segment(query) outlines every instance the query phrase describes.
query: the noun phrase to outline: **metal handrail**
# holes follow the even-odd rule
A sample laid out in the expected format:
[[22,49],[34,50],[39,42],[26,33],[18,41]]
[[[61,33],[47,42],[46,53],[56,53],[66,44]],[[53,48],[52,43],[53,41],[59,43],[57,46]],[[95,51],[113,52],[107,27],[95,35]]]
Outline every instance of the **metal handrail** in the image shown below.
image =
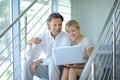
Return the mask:
[[94,48],[93,52],[90,57],[83,71],[79,80],[87,80],[88,75],[89,76],[92,62],[94,61],[96,54],[97,51],[99,46],[100,46],[101,42],[104,38],[104,33],[107,33],[105,31],[107,27],[107,26],[110,21],[115,10],[116,6],[118,2],[118,0],[115,0],[113,4],[112,8],[106,21],[102,31],[100,35],[96,46],[95,45],[95,50]]
[[25,13],[39,0],[35,0],[22,12],[10,25],[1,33],[0,34],[0,38],[13,26]]
[[98,40],[99,41],[102,35],[105,31],[103,30],[105,30],[107,25],[110,21],[115,10],[115,6],[117,5],[118,1],[119,0],[115,0],[109,14],[107,19],[104,25],[101,33]]
[[[22,14],[19,14],[21,15],[17,17],[13,22],[14,23],[11,23],[0,35],[0,39],[9,29],[10,31],[10,27],[11,29],[13,25],[19,20],[20,20],[20,19],[28,10],[29,9],[34,5],[36,1],[35,1],[26,9],[25,10]],[[7,46],[11,46],[10,45],[14,40],[15,39],[17,38],[20,33],[21,32],[24,31],[26,25],[28,25],[32,20],[35,16],[36,15],[39,13],[40,13],[40,8],[35,15],[27,22],[25,26],[24,25],[22,29],[19,30],[21,31],[17,33],[12,39],[11,41],[8,41],[10,42],[6,45],[5,49],[4,47],[0,55],[7,49]],[[20,43],[16,44],[16,45],[13,50],[9,51],[9,54],[8,52],[9,56],[8,54],[7,56],[2,62],[1,64],[0,62],[0,65],[4,65],[3,64],[10,56],[13,52],[15,49],[16,51],[16,49],[20,44],[21,46],[21,43],[25,38],[27,36],[21,36],[23,37],[19,39],[21,39],[20,42]],[[48,13],[46,12],[50,10],[51,6],[49,7],[48,8],[43,14],[43,15],[40,16],[38,21],[35,22],[35,23],[32,27],[27,33],[26,31],[26,35],[28,35],[33,28],[33,27],[37,26],[36,25],[40,20],[40,19],[44,18],[42,17],[46,15],[44,14]],[[3,77],[1,76],[5,75],[5,73],[8,69],[9,67],[10,69],[10,65],[12,65],[14,61],[11,61],[10,64],[0,76]],[[19,54],[15,56],[14,57],[15,60],[21,52],[25,49],[26,45],[26,43],[24,47],[23,45],[23,49],[22,47],[19,53],[18,51]],[[38,32],[45,23],[46,21],[42,23],[41,24],[39,28],[36,32],[35,34]],[[11,72],[7,79],[11,78],[12,74],[13,75],[14,71],[13,70],[12,73]],[[42,9],[45,5],[45,4],[46,4],[49,2],[47,2],[44,4],[43,5]],[[15,66],[14,70],[17,68]],[[23,61],[25,58],[24,56]],[[18,66],[21,64],[16,65]],[[21,60],[22,62],[22,59]],[[17,76],[16,77],[17,79]]]
[[[0,55],[6,50],[4,49],[8,49],[6,48],[10,45],[11,41],[12,43],[13,41],[20,33],[21,32],[23,31],[26,25],[25,25],[23,29],[21,29],[19,33],[15,36],[14,37],[6,46],[2,51]],[[33,19],[41,10],[42,9],[44,9],[42,8],[49,2],[46,2],[43,7],[42,6],[40,10],[38,10],[36,14],[31,18],[27,24],[28,25]],[[36,22],[34,26],[36,25],[43,16],[43,14],[41,18],[40,16],[40,19]],[[33,28],[27,33],[28,34]],[[19,17],[18,19],[20,19]],[[7,30],[9,30],[8,28]],[[29,9],[30,9],[30,8],[29,7]],[[48,10],[47,9],[47,11],[48,11]],[[21,15],[21,17],[22,17],[22,16]],[[14,25],[14,24],[13,23],[13,25]],[[12,27],[12,26],[11,25],[11,27]],[[4,32],[4,31],[3,30],[3,32]],[[36,30],[36,32],[37,32],[37,31]],[[4,36],[4,33],[3,34]]]

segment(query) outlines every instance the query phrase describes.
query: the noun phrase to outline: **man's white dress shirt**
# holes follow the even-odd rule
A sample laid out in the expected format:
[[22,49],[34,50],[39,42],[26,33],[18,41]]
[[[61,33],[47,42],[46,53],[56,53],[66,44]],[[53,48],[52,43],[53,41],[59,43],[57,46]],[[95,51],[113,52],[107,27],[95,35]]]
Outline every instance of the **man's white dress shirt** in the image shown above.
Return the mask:
[[44,56],[41,56],[42,60],[43,58],[43,63],[41,64],[46,65],[48,65],[49,75],[49,80],[57,80],[59,77],[59,73],[60,75],[59,71],[56,66],[54,62],[53,57],[52,48],[57,47],[66,46],[70,46],[71,44],[71,40],[67,34],[65,32],[61,31],[55,38],[51,36],[50,32],[47,30],[47,31],[37,36],[38,37],[43,41],[39,44],[30,46],[31,50],[30,50],[31,52],[26,56],[30,56],[28,58],[32,60],[33,61],[35,61],[35,59],[39,58],[41,54],[40,54],[42,51]]

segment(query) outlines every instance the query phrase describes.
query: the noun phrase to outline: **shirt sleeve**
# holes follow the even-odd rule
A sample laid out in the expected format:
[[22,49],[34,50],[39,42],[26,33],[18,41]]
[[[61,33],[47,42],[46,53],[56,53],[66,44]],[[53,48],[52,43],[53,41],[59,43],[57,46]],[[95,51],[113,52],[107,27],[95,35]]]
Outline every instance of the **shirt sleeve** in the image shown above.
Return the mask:
[[28,45],[26,49],[26,59],[29,60],[33,61],[33,62],[38,59],[42,52],[41,46],[39,45]]
[[85,42],[86,46],[85,44],[86,48],[87,49],[88,49],[92,47],[94,47],[94,43],[93,43],[92,39],[91,39],[87,37]]

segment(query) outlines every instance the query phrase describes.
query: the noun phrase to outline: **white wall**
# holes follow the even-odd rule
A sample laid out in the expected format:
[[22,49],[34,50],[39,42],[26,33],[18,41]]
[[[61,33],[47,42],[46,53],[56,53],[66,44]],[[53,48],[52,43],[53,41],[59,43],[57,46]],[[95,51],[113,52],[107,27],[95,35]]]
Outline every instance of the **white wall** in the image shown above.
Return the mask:
[[114,1],[115,0],[71,0],[71,7],[72,7],[71,11],[72,17],[70,18],[77,20],[79,23],[81,27],[81,33],[85,35],[86,36],[87,36],[91,37],[94,41],[94,43],[96,43],[98,39],[100,34],[101,34],[102,29],[108,16]]

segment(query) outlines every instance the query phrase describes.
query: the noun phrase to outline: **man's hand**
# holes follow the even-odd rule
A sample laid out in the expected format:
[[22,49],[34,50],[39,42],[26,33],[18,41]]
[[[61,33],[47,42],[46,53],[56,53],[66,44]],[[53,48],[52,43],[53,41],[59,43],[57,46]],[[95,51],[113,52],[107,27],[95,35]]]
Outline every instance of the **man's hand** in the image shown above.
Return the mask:
[[35,44],[39,44],[42,40],[39,38],[34,38],[30,40],[28,44],[31,45]]
[[42,64],[42,59],[39,59],[39,60],[33,63],[31,67],[31,72],[34,73],[35,73],[36,69],[40,64],[41,62]]

